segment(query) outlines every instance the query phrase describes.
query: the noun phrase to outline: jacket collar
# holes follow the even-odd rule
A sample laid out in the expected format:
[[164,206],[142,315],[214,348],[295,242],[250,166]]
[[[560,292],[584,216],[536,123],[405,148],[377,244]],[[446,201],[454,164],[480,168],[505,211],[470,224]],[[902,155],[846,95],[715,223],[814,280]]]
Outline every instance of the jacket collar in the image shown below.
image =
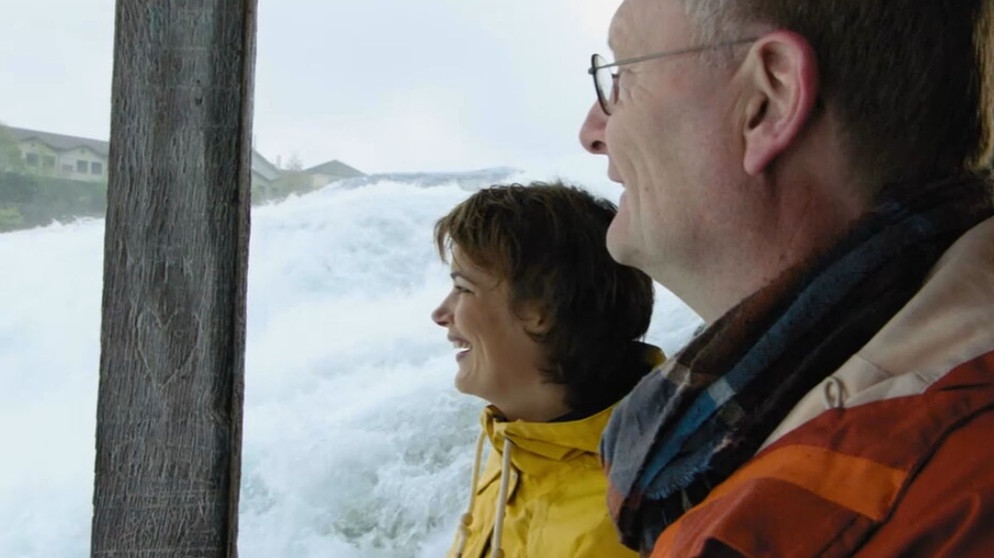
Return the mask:
[[505,421],[496,408],[492,406],[485,407],[481,418],[482,426],[494,448],[501,448],[505,437],[511,440],[517,448],[516,455],[528,454],[548,460],[561,461],[583,453],[597,453],[601,434],[609,419],[614,405],[604,410],[581,420],[561,422],[528,422],[520,420]]
[[[825,395],[834,383],[837,401],[834,406],[847,408],[922,393],[958,365],[982,354],[994,347],[994,291],[990,289],[994,281],[994,217],[980,223],[957,240],[936,263],[918,294],[872,339],[837,371],[804,397],[764,443],[764,448],[824,412],[828,406]],[[957,386],[948,384],[947,390]]]

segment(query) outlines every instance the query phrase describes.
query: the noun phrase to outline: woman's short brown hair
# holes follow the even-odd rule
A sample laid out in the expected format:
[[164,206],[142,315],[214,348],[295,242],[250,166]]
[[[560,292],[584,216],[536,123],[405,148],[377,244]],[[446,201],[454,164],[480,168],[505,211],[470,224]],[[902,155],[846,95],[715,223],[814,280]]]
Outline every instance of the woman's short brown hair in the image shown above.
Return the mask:
[[567,386],[567,405],[576,412],[597,412],[618,400],[632,388],[644,371],[630,363],[633,342],[643,337],[650,323],[654,299],[652,279],[641,271],[615,262],[606,250],[606,231],[617,211],[616,206],[581,189],[560,183],[537,183],[494,186],[476,192],[435,223],[435,241],[441,258],[446,262],[455,244],[472,262],[509,283],[511,311],[516,311],[522,303],[537,304],[544,312],[549,329],[534,338],[546,347],[550,366],[544,372],[549,381]]

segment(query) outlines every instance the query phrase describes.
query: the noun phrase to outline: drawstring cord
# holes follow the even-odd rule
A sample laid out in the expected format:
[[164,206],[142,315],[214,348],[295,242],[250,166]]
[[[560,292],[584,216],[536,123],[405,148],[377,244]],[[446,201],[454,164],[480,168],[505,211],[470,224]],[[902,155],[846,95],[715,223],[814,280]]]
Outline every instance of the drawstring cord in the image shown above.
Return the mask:
[[472,511],[474,507],[481,466],[483,445],[486,438],[485,430],[480,432],[476,445],[474,463],[472,476],[470,498],[467,512],[462,515],[458,529],[459,537],[459,542],[456,556],[461,558],[469,537],[469,528],[473,521]]
[[510,476],[511,454],[513,447],[512,442],[505,436],[503,448],[503,456],[501,474],[501,480],[497,504],[493,536],[492,538],[493,558],[503,558],[503,552],[501,548],[503,523],[505,512],[509,478]]

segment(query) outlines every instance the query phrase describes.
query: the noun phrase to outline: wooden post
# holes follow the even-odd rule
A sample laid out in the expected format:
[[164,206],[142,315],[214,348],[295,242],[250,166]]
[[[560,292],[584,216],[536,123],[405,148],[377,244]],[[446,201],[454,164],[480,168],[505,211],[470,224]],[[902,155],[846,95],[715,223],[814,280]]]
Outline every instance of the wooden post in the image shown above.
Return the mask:
[[249,229],[252,101],[256,0],[117,0],[116,19],[100,367],[91,557],[236,557],[244,362],[246,287]]

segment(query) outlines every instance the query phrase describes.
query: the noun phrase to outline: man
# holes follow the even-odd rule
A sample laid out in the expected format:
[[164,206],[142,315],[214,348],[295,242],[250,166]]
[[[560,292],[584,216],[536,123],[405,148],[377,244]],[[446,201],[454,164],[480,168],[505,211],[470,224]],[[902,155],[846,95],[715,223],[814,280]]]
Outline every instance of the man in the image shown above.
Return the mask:
[[606,240],[615,260],[640,268],[688,303],[709,325],[683,351],[641,382],[619,407],[602,439],[602,459],[610,480],[609,509],[625,543],[651,556],[994,556],[994,299],[994,190],[989,179],[994,121],[994,4],[988,0],[624,0],[608,32],[616,63],[594,56],[592,69],[598,94],[579,135],[587,151],[608,156],[608,175],[625,188]]

